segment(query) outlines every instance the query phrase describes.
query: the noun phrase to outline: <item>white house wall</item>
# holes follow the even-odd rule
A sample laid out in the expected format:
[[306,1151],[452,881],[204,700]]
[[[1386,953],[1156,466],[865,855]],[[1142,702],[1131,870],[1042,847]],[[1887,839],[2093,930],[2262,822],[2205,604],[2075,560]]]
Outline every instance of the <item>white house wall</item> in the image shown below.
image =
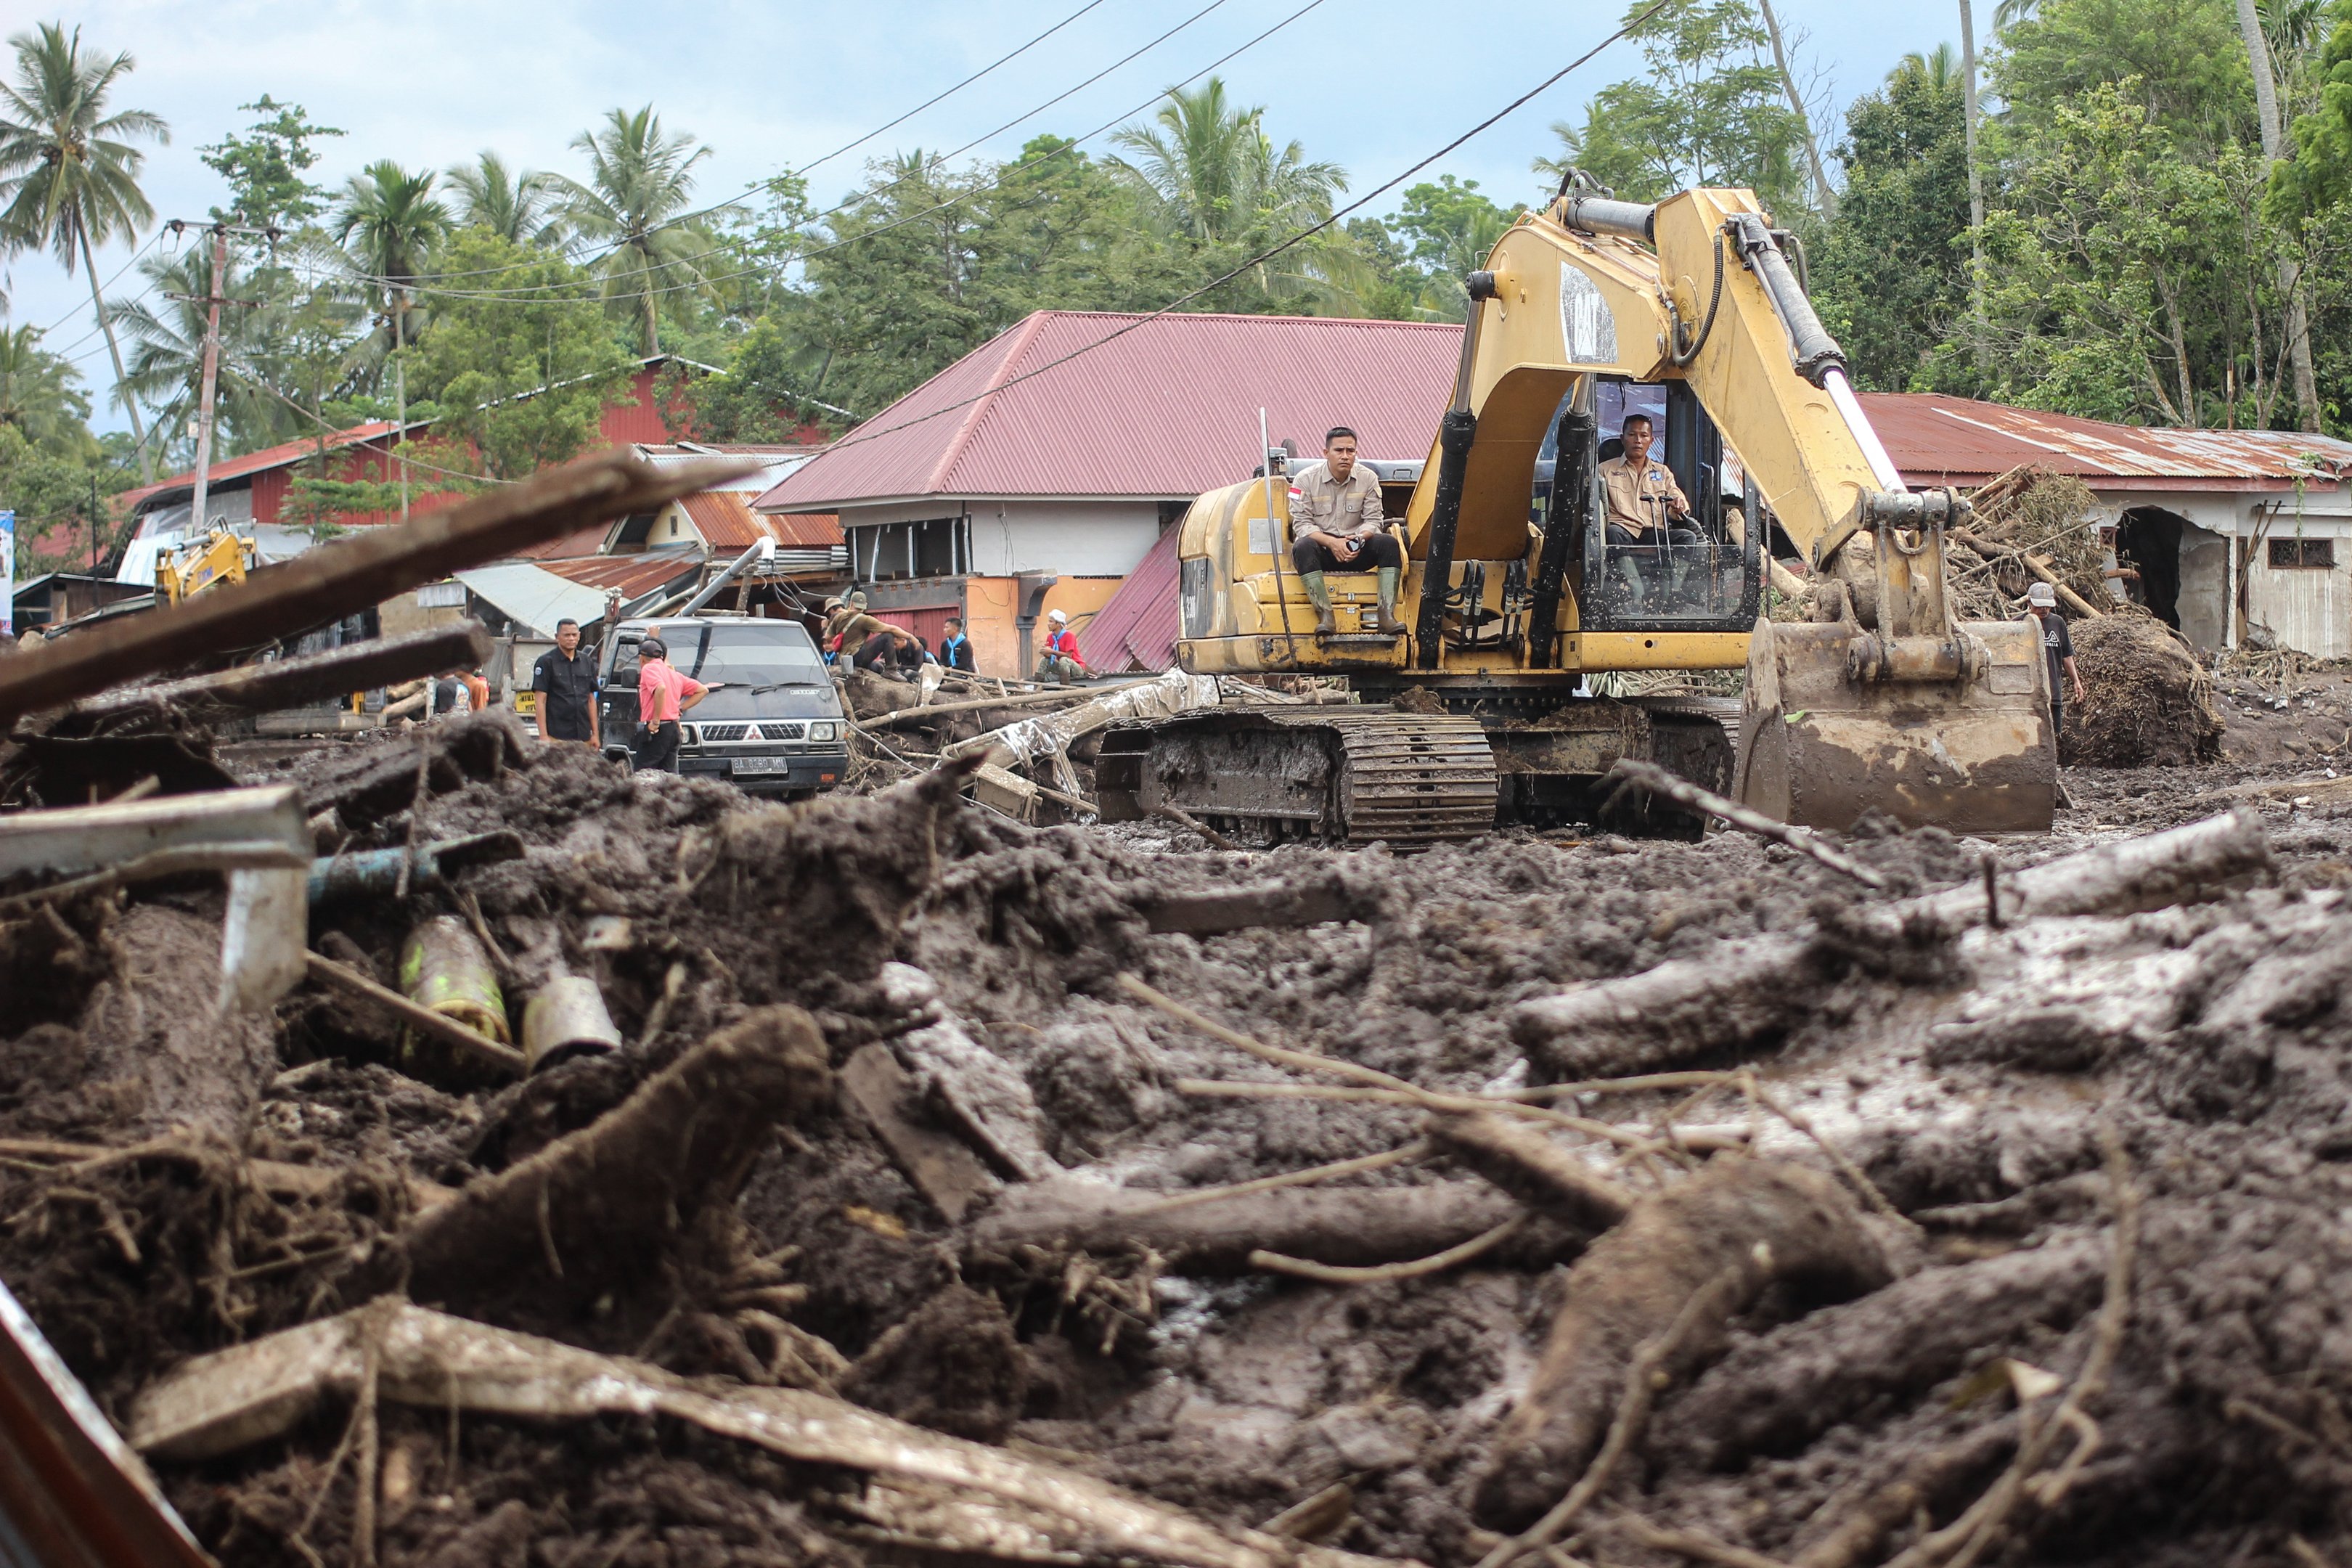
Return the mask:
[[972,572],[981,575],[1011,575],[1024,572],[1049,572],[1064,576],[1123,576],[1133,569],[1160,537],[1159,509],[1157,501],[1060,502],[1010,500],[971,502]]
[[[2246,586],[2243,618],[2268,629],[2283,646],[2322,658],[2352,657],[2352,490],[2339,486],[2284,498],[2275,516],[2266,514],[2277,497],[2210,491],[2109,493],[2095,514],[2100,521],[2112,521],[2128,508],[2145,508],[2169,512],[2187,521],[2180,545],[2180,588],[2178,605],[2181,631],[2194,645],[2210,650],[2244,645],[2246,629],[2230,605],[2230,566],[2232,541]],[[2266,541],[2299,536],[2336,541],[2333,568],[2274,568],[2269,565]]]

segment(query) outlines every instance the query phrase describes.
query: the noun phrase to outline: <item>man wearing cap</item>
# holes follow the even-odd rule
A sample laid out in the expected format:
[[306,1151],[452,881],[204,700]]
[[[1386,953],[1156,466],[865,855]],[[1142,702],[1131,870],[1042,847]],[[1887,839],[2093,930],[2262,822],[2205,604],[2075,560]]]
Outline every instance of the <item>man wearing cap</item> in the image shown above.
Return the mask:
[[2056,595],[2051,584],[2037,582],[2031,585],[2027,598],[2029,612],[2039,622],[2048,668],[2054,736],[2063,731],[2062,673],[2072,687],[2074,699],[2078,704],[2087,700],[2087,692],[2077,668],[2067,624],[2056,612]]
[[1065,611],[1055,607],[1047,616],[1049,630],[1036,677],[1040,681],[1059,682],[1075,681],[1087,672]]
[[640,669],[639,679],[640,726],[635,747],[635,767],[645,770],[677,773],[683,711],[691,710],[707,695],[708,688],[668,665],[667,646],[659,637],[648,636],[639,644]]
[[1330,636],[1339,629],[1325,577],[1325,573],[1375,571],[1378,600],[1375,630],[1393,637],[1407,629],[1393,615],[1403,558],[1396,537],[1387,532],[1380,480],[1358,463],[1358,438],[1354,430],[1340,425],[1327,432],[1323,460],[1307,465],[1292,477],[1288,495],[1292,561],[1318,614],[1316,635]]

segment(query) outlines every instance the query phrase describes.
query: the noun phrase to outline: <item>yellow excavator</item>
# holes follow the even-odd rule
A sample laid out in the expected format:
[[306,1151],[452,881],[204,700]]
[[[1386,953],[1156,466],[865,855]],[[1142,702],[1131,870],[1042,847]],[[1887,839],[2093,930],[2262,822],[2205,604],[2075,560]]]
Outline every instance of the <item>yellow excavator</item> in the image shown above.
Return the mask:
[[[1902,822],[1969,832],[2047,831],[2054,814],[2056,763],[2043,652],[2032,623],[1956,623],[1943,580],[1942,532],[1969,515],[1958,494],[1906,488],[1853,393],[1841,351],[1806,298],[1801,249],[1743,189],[1695,188],[1651,206],[1566,188],[1544,211],[1524,215],[1466,281],[1470,302],[1454,393],[1401,518],[1402,636],[1379,631],[1372,574],[1326,574],[1337,628],[1325,634],[1288,553],[1287,488],[1267,475],[1202,495],[1181,525],[1179,664],[1195,674],[1345,674],[1362,704],[1229,707],[1108,731],[1096,768],[1105,818],[1140,818],[1167,805],[1264,843],[1296,837],[1407,845],[1475,837],[1501,823],[1594,822],[1629,831],[1689,835],[1703,825],[1665,804],[1601,788],[1619,757],[1643,757],[1790,823],[1844,829],[1873,807]],[[1630,414],[1650,416],[1690,513],[1612,542],[1599,468]],[[1592,696],[1589,678],[1612,672],[1746,668],[1737,745],[1721,714],[1701,700]],[[1775,530],[1811,567],[1812,622],[1776,621],[1759,612]]]
[[158,552],[156,558],[156,585],[159,601],[165,605],[174,605],[203,590],[244,582],[257,562],[257,540],[241,536],[215,521],[204,538]]

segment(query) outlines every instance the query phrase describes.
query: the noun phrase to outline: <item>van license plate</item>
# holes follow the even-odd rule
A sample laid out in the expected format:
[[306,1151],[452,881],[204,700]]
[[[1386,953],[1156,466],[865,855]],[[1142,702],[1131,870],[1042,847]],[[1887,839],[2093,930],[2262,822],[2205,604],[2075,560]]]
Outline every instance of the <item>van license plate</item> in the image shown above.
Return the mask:
[[731,763],[732,772],[737,774],[788,773],[793,760],[787,757],[749,757],[734,759]]

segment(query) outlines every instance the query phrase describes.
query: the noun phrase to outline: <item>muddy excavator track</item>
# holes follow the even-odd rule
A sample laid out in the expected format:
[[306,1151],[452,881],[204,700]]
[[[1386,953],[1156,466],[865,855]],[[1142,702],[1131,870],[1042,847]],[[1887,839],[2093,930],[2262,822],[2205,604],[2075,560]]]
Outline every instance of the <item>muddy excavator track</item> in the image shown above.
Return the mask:
[[1097,785],[1106,820],[1137,820],[1171,806],[1221,828],[1268,843],[1306,837],[1331,843],[1422,846],[1473,838],[1491,831],[1496,819],[1497,777],[1493,750],[1476,719],[1368,707],[1220,712],[1108,731],[1097,763]]

